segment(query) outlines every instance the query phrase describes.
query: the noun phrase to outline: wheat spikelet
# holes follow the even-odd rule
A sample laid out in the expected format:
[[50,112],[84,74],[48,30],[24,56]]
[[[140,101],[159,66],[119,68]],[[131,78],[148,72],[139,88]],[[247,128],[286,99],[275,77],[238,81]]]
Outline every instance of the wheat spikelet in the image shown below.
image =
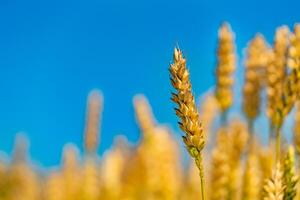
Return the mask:
[[293,200],[296,195],[297,192],[296,185],[298,181],[298,179],[295,174],[295,169],[294,164],[295,166],[294,155],[294,149],[291,145],[284,160],[284,171],[283,175],[285,186],[286,186],[284,192],[284,200]]
[[249,121],[249,126],[252,126],[255,118],[259,115],[260,109],[261,99],[260,95],[265,73],[266,67],[268,63],[268,50],[269,50],[264,38],[261,34],[257,34],[253,40],[248,44],[247,53],[247,58],[245,62],[246,69],[245,70],[245,81],[243,91],[243,110],[245,114]]
[[89,94],[88,101],[88,107],[86,123],[85,136],[84,145],[87,152],[91,153],[95,153],[96,150],[98,145],[99,139],[98,140],[99,134],[99,125],[100,115],[102,108],[102,97],[99,91],[95,90]]
[[229,195],[229,189],[228,191],[229,184],[230,178],[229,180],[230,166],[230,158],[228,152],[228,134],[223,131],[225,130],[220,130],[217,137],[217,143],[215,147],[212,152],[211,171],[210,184],[211,188],[210,197],[211,200],[223,200],[228,199]]
[[180,118],[181,122],[179,122],[180,127],[187,135],[183,136],[183,140],[189,153],[195,160],[196,164],[199,169],[201,182],[202,194],[202,199],[204,199],[204,176],[201,152],[203,150],[205,141],[204,140],[202,126],[199,120],[199,116],[192,91],[191,84],[189,78],[189,73],[186,67],[186,60],[179,49],[175,48],[174,53],[174,63],[170,65],[169,69],[171,76],[171,82],[177,93],[172,93],[172,99],[179,107],[175,109],[176,115]]
[[289,42],[289,30],[287,26],[283,26],[278,28],[275,36],[272,56],[272,60],[269,65],[267,69],[267,95],[268,99],[267,104],[267,114],[270,119],[271,126],[275,126],[277,123],[275,116],[276,110],[276,106],[283,91],[283,84],[286,74],[287,53]]
[[222,112],[226,112],[232,104],[233,100],[232,88],[234,80],[232,76],[235,69],[236,61],[235,50],[234,39],[234,35],[228,23],[223,23],[219,30],[219,41],[217,53],[217,57],[216,82],[216,87],[215,94],[221,108]]
[[250,145],[250,149],[249,150],[244,173],[243,182],[243,186],[242,199],[245,200],[250,200],[261,199],[261,195],[262,181],[263,176],[260,164],[259,155],[259,150],[258,152],[259,147],[256,141],[254,139],[253,141]]
[[281,167],[280,162],[277,162],[276,167],[274,170],[271,178],[266,180],[264,187],[264,195],[263,199],[266,200],[283,200],[285,187],[283,177],[283,173]]

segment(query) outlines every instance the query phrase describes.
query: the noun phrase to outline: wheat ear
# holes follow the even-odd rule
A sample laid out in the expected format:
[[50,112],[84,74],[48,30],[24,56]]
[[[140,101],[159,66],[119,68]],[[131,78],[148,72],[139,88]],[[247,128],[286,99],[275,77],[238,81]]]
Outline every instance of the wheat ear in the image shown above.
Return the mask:
[[175,108],[176,114],[181,120],[179,123],[181,129],[185,132],[185,136],[183,136],[183,140],[190,155],[194,159],[199,171],[201,182],[202,199],[205,200],[204,187],[204,173],[202,157],[201,153],[204,147],[205,143],[203,133],[202,126],[199,119],[199,115],[196,106],[189,78],[189,73],[186,66],[186,60],[183,56],[181,51],[177,48],[175,48],[174,53],[174,63],[170,65],[169,69],[171,76],[171,82],[177,93],[172,93],[172,101],[176,103],[178,107]]
[[280,100],[280,96],[282,95],[283,89],[284,80],[286,76],[287,53],[289,44],[289,36],[290,32],[288,26],[282,26],[277,29],[274,40],[273,49],[271,53],[269,65],[267,69],[267,114],[269,118],[270,128],[270,137],[274,135],[274,131],[279,131],[275,129],[277,125],[276,119],[277,105]]
[[291,37],[291,46],[289,50],[289,54],[288,65],[290,67],[290,71],[287,76],[283,84],[283,88],[281,97],[277,104],[277,109],[275,114],[276,124],[276,142],[277,140],[276,149],[276,154],[279,158],[280,148],[280,130],[286,117],[290,112],[299,98],[300,87],[300,50],[299,46],[300,38],[300,27],[296,24],[295,30]]
[[283,200],[285,187],[283,177],[283,173],[281,167],[280,162],[277,162],[276,167],[274,170],[271,178],[266,180],[264,187],[264,195],[263,200]]
[[257,34],[253,40],[249,44],[247,50],[247,57],[245,61],[245,81],[243,89],[243,110],[248,120],[248,126],[250,135],[253,133],[253,125],[254,121],[259,114],[260,110],[261,99],[260,95],[263,84],[265,71],[268,60],[268,47],[263,36],[261,34]]
[[99,141],[99,124],[100,116],[102,109],[102,97],[100,92],[96,90],[95,90],[90,93],[88,98],[87,115],[86,124],[84,145],[85,149],[88,153],[94,153],[96,152]]
[[220,108],[222,112],[223,119],[223,123],[226,123],[226,113],[232,104],[233,100],[233,94],[232,87],[234,83],[233,76],[236,66],[235,44],[234,43],[234,34],[231,30],[229,23],[225,23],[220,27],[218,37],[219,37],[218,42],[217,57],[216,80],[216,84],[215,95],[218,101]]

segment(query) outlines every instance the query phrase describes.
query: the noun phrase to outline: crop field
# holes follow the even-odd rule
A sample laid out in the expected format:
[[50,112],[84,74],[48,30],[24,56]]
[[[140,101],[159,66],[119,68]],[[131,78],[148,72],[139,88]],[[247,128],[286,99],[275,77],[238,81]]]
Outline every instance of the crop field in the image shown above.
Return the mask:
[[[106,150],[103,156],[97,155],[99,144],[101,147],[101,119],[105,117],[102,113],[105,95],[98,90],[91,91],[87,99],[84,139],[84,153],[81,155],[77,146],[72,144],[66,144],[63,149],[61,163],[57,168],[41,170],[28,158],[27,143],[23,137],[16,137],[12,158],[8,161],[0,160],[0,200],[179,200],[289,200],[300,200],[300,184],[298,184],[300,168],[300,24],[295,24],[294,27],[283,26],[276,28],[272,43],[268,44],[263,35],[259,33],[246,45],[243,59],[243,78],[241,95],[236,97],[233,88],[237,84],[235,74],[238,61],[234,31],[228,23],[224,23],[219,27],[216,47],[215,87],[204,95],[199,104],[196,102],[189,71],[189,62],[178,46],[170,53],[170,62],[161,70],[169,69],[169,77],[165,77],[166,84],[170,86],[170,99],[174,106],[174,113],[178,118],[178,125],[182,139],[178,140],[168,126],[160,124],[156,119],[147,98],[141,94],[134,96],[133,101],[136,121],[142,137],[136,145],[130,145],[123,135],[116,137],[112,148]],[[235,98],[241,99],[242,114],[235,115],[232,105],[238,102]],[[183,145],[188,153],[189,157],[185,166],[180,149]],[[258,115],[266,118],[263,124],[257,124]],[[284,126],[289,121],[293,128],[283,131]],[[261,131],[266,131],[267,140],[263,140]],[[288,139],[287,134],[292,136],[292,140]]]

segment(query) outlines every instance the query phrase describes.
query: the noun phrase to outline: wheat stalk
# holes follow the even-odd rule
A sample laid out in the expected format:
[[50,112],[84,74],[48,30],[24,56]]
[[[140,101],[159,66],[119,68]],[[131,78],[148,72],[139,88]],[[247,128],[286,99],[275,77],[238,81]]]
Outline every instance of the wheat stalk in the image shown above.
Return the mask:
[[171,76],[171,82],[177,93],[172,93],[172,99],[179,107],[175,108],[176,114],[181,120],[179,123],[181,129],[185,132],[186,136],[183,136],[183,140],[189,153],[194,159],[199,171],[201,182],[202,199],[205,200],[204,187],[204,174],[203,170],[202,157],[201,153],[204,147],[204,142],[205,144],[203,133],[202,126],[199,120],[199,116],[192,91],[191,84],[189,78],[189,73],[186,67],[186,60],[179,49],[175,48],[174,53],[174,63],[170,65],[169,69]]

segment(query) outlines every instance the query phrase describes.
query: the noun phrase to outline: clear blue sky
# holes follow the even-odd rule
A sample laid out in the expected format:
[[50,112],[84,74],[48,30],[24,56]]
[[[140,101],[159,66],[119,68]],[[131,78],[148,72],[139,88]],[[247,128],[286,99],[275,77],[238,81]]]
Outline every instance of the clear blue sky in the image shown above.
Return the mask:
[[214,85],[213,71],[215,63],[215,51],[218,25],[225,20],[231,23],[233,29],[236,33],[236,39],[239,52],[244,48],[247,42],[257,32],[262,32],[271,42],[275,27],[284,24],[292,25],[300,20],[299,1],[243,1],[239,0],[227,1],[216,0],[198,1],[140,1],[88,0],[84,1],[68,0],[34,1],[0,0],[0,150],[10,154],[16,132],[24,131],[31,142],[30,152],[33,160],[39,160],[45,167],[59,163],[62,147],[67,142],[73,142],[81,148],[87,93],[94,88],[99,88],[103,92],[105,104],[102,122],[100,153],[111,146],[114,136],[121,133],[126,135],[130,141],[136,142],[140,136],[133,115],[132,98],[136,93],[143,93],[148,97],[158,121],[169,124],[175,129],[176,121],[170,100],[170,86],[167,68],[172,58],[172,52],[175,45],[179,45],[187,57],[195,94],[199,95]]

